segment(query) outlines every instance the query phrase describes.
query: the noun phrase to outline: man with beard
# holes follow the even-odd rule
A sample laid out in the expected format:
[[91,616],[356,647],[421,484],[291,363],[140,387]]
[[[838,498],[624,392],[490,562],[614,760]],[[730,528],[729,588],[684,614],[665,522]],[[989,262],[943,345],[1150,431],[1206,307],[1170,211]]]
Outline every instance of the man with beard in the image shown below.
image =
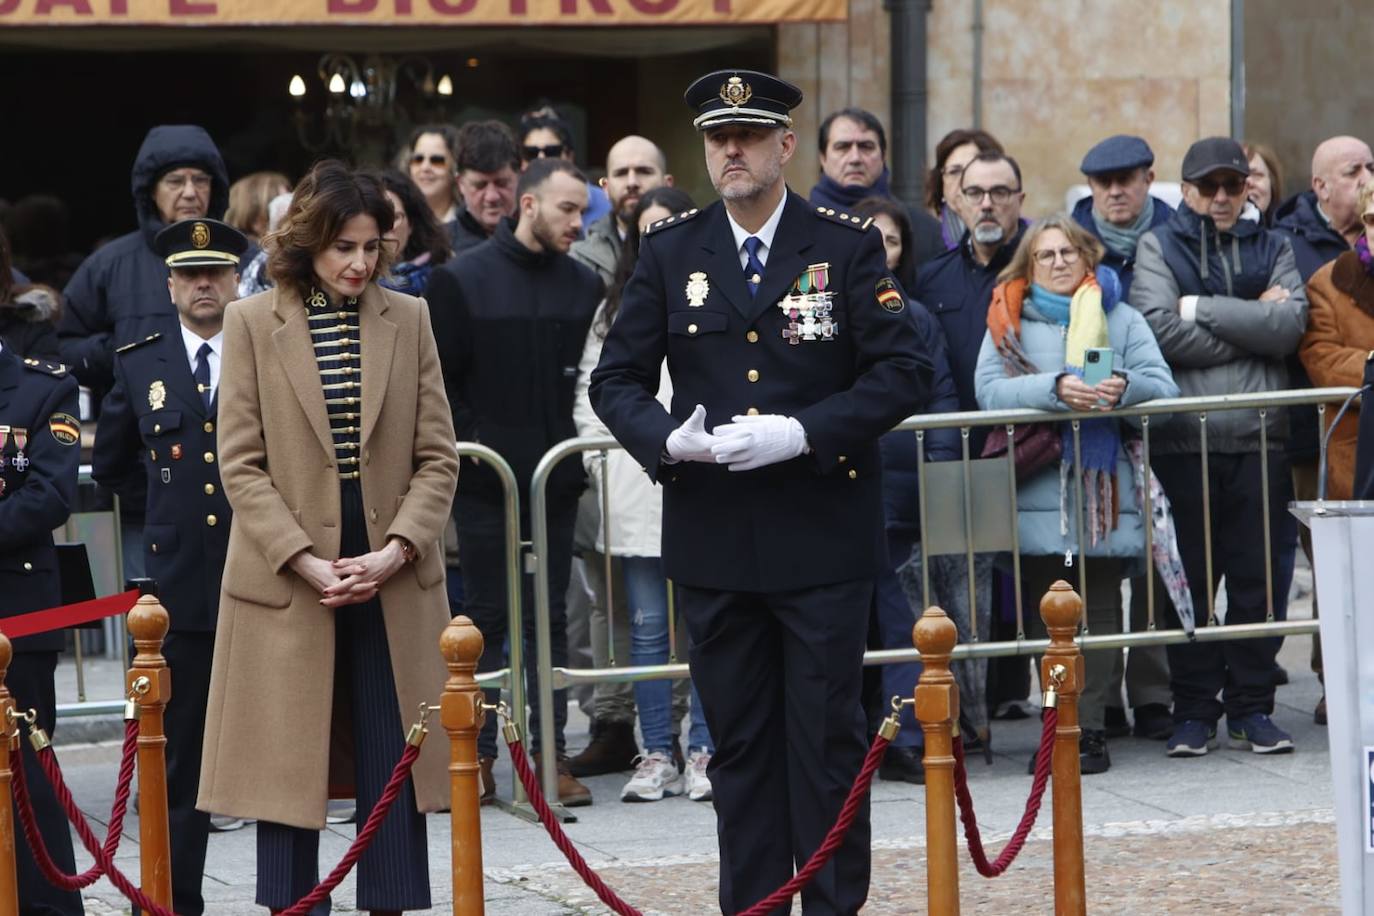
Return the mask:
[[458,130],[457,185],[462,199],[452,230],[454,252],[459,253],[484,242],[495,232],[501,221],[514,215],[516,210],[516,188],[521,162],[514,135],[501,121],[490,120],[466,123]]
[[606,176],[601,182],[610,202],[611,212],[588,226],[585,238],[573,245],[571,255],[596,271],[609,289],[613,279],[616,263],[635,208],[642,194],[657,187],[673,185],[673,177],[666,172],[666,160],[662,151],[651,141],[643,137],[631,135],[618,140],[607,153]]
[[[147,523],[143,549],[147,572],[158,582],[160,598],[170,612],[170,629],[161,649],[173,671],[175,689],[166,710],[168,807],[175,913],[198,916],[206,910],[201,890],[211,815],[195,810],[221,582],[232,514],[222,488],[217,461],[217,401],[224,309],[236,295],[239,261],[249,242],[240,232],[221,222],[205,219],[178,222],[160,232],[153,242],[171,270],[165,289],[181,320],[173,333],[157,333],[117,349],[114,364],[115,384],[103,405],[93,455],[93,475],[98,482],[120,494],[126,506],[146,507]],[[241,820],[222,818],[219,829],[242,825]]]
[[[577,434],[571,414],[578,366],[589,326],[605,289],[594,273],[567,254],[580,233],[587,200],[585,178],[573,164],[560,158],[540,158],[523,172],[515,189],[519,218],[499,221],[491,238],[435,270],[426,291],[458,440],[478,441],[496,450],[512,465],[521,494],[527,493],[536,463],[550,447]],[[507,621],[502,487],[494,472],[479,464],[465,469],[454,505],[465,590],[465,611],[482,631],[486,642],[478,671],[503,668]],[[567,665],[565,598],[569,579],[576,504],[585,483],[580,463],[567,460],[553,471],[547,488],[549,535],[547,558],[553,665]],[[591,793],[568,772],[565,757],[566,689],[553,693],[560,801],[566,805],[590,805]],[[496,717],[489,717],[478,739],[484,799],[495,797]],[[522,581],[527,658],[532,660],[535,619],[532,580]],[[536,669],[527,667],[528,697],[538,696]],[[538,706],[530,721],[532,748],[539,748]],[[530,538],[528,506],[522,519],[522,539]],[[500,691],[491,690],[487,696],[494,704]]]
[[[619,441],[664,489],[663,568],[675,585],[689,634],[691,669],[717,749],[708,771],[715,794],[721,862],[719,900],[722,912],[740,912],[772,892],[815,852],[840,810],[864,758],[866,721],[860,701],[862,659],[874,579],[887,564],[878,438],[899,420],[923,407],[931,378],[930,361],[887,267],[881,237],[856,216],[811,205],[786,189],[781,172],[797,147],[789,112],[801,102],[801,90],[769,74],[730,69],[700,77],[684,96],[703,135],[707,170],[723,202],[656,222],[642,238],[639,260],[591,381],[591,404]],[[854,914],[867,898],[870,829],[866,803],[832,861],[801,894],[807,914]],[[670,413],[655,398],[665,356],[675,389]]]

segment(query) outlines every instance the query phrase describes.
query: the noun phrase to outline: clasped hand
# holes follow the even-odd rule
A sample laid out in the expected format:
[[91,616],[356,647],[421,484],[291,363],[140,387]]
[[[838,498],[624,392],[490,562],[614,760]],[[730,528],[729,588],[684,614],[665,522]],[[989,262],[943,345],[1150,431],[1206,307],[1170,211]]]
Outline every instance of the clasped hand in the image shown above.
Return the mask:
[[375,597],[380,587],[406,562],[399,541],[392,539],[384,548],[356,557],[346,557],[331,561],[316,556],[307,550],[296,554],[288,564],[321,595],[320,603],[324,606],[334,608],[346,605],[363,603]]
[[731,418],[733,423],[715,427],[712,434],[719,440],[711,449],[715,462],[728,465],[730,471],[745,471],[789,460],[802,454],[806,447],[805,430],[795,418],[778,415],[738,415]]

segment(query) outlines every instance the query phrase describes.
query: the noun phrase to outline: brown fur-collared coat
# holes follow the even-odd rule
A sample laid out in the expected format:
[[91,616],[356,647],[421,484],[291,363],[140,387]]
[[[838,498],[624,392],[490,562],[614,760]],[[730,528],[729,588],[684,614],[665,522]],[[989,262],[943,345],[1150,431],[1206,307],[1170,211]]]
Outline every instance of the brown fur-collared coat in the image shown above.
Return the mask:
[[[1299,358],[1316,387],[1362,386],[1365,361],[1374,349],[1374,281],[1353,251],[1343,254],[1317,271],[1308,282],[1309,310],[1308,328],[1300,344]],[[1343,500],[1351,498],[1356,460],[1360,404],[1358,398],[1331,435],[1328,456],[1328,499]],[[1335,418],[1334,409],[1328,412],[1328,423]]]
[[[347,723],[349,717],[333,715],[335,615],[349,610],[322,607],[317,592],[286,565],[303,548],[329,560],[340,556],[340,485],[324,398],[303,302],[297,293],[278,288],[232,303],[226,311],[222,373],[218,396],[221,478],[234,513],[222,586],[197,806],[203,810],[315,829],[323,828],[329,784],[351,784],[350,762],[331,750],[331,721]],[[408,539],[420,553],[413,566],[402,567],[380,590],[402,729],[415,722],[418,703],[437,702],[447,674],[437,643],[449,616],[441,539],[459,473],[452,422],[425,302],[371,285],[359,300],[362,378],[361,483],[371,549],[380,549],[393,534]],[[430,736],[412,773],[419,810],[428,812],[448,805],[445,742]]]

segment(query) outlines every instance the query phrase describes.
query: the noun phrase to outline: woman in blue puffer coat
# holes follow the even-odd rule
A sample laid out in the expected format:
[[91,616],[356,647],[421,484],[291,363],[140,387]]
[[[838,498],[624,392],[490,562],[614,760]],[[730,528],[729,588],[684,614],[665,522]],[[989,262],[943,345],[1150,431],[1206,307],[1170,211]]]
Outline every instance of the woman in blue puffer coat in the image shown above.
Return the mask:
[[[1109,413],[1114,408],[1178,395],[1178,389],[1151,330],[1139,312],[1120,301],[1120,282],[1111,270],[1098,267],[1104,251],[1100,243],[1067,215],[1060,214],[1038,221],[1026,233],[993,294],[975,376],[976,396],[982,409],[1034,408],[1042,410]],[[1078,583],[1078,570],[1069,568],[1087,558],[1086,615],[1091,632],[1120,631],[1121,583],[1128,562],[1144,557],[1145,539],[1134,471],[1124,446],[1122,422],[1104,417],[1080,423],[1081,461],[1075,462],[1071,424],[1058,424],[1064,455],[1019,485],[1017,504],[1022,578],[1026,595],[1041,595],[1057,577]],[[1080,702],[1082,772],[1104,772],[1110,765],[1102,726],[1113,652],[1103,650],[1086,654],[1086,682]],[[1088,352],[1110,347],[1112,374],[1093,387],[1082,381]],[[1083,493],[1082,545],[1079,541],[1078,500]],[[1031,629],[1042,627],[1033,613],[1026,620]]]

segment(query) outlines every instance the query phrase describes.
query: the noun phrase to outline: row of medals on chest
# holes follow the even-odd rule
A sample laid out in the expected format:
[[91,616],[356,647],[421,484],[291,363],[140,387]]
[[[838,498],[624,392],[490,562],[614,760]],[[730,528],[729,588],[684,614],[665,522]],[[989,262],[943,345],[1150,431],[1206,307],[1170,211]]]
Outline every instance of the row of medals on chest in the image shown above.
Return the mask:
[[[830,264],[823,262],[808,266],[794,282],[791,290],[775,304],[783,314],[786,324],[781,331],[781,337],[791,345],[798,345],[803,341],[834,341],[839,330],[839,325],[832,315],[834,292],[828,289]],[[710,291],[709,281],[705,272],[695,271],[689,275],[685,291],[689,307],[702,308]],[[747,281],[757,287],[763,278],[755,272]]]
[[[10,468],[20,473],[26,472],[32,462],[25,454],[24,450],[28,443],[29,433],[28,429],[23,427],[14,427],[7,425],[0,425],[0,470]],[[3,453],[7,447],[12,436],[17,452],[12,456],[7,456]],[[6,492],[6,482],[0,477],[0,496]]]

